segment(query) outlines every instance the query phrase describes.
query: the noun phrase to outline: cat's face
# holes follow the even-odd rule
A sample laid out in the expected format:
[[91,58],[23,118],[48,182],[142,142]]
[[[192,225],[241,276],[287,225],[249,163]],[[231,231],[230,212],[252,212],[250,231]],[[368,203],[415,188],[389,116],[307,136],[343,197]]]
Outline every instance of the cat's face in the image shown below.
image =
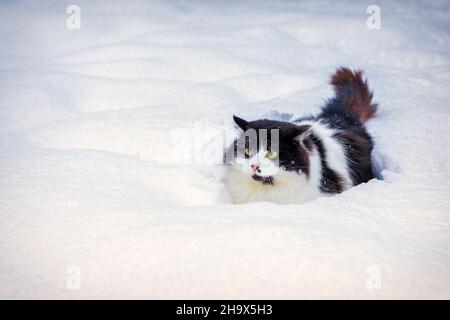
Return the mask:
[[310,127],[307,125],[296,125],[291,123],[269,120],[266,119],[249,122],[234,116],[234,120],[240,129],[240,135],[235,141],[231,151],[234,153],[234,160],[231,164],[238,170],[239,170],[250,179],[265,185],[275,185],[278,177],[282,171],[296,172],[294,173],[309,175],[309,154],[311,146],[307,137]]

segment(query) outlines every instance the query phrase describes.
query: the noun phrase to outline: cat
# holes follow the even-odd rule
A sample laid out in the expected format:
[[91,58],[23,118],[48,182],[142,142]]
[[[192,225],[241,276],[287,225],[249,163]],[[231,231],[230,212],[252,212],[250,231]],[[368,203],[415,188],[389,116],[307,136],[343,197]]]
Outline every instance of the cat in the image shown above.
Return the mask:
[[226,187],[232,202],[237,204],[258,201],[268,201],[281,204],[296,203],[303,203],[325,195],[332,195],[345,191],[351,187],[371,180],[375,176],[372,170],[371,155],[373,147],[373,140],[364,127],[365,122],[375,114],[378,105],[372,103],[373,94],[369,89],[367,80],[363,80],[363,71],[353,71],[349,68],[341,67],[332,75],[330,83],[334,86],[335,96],[327,101],[317,116],[310,116],[287,122],[264,119],[253,121],[247,121],[234,115],[233,118],[241,134],[226,151],[224,157],[233,159],[226,169]]

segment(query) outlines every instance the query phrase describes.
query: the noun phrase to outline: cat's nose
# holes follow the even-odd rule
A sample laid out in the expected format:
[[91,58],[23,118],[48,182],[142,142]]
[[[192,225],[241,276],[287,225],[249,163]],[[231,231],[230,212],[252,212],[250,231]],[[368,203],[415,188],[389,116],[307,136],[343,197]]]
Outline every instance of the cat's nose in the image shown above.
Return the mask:
[[251,167],[254,174],[258,171],[259,172],[260,172],[259,167],[258,165],[254,164],[252,164]]

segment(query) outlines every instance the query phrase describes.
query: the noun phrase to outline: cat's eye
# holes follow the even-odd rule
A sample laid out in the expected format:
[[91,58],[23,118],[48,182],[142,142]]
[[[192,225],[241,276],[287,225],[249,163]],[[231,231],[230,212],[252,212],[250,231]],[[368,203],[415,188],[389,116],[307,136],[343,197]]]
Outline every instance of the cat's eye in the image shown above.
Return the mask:
[[269,151],[266,153],[266,157],[270,159],[274,159],[277,155],[278,153],[275,151]]
[[245,148],[244,151],[246,156],[251,156],[252,155],[252,151],[248,148]]

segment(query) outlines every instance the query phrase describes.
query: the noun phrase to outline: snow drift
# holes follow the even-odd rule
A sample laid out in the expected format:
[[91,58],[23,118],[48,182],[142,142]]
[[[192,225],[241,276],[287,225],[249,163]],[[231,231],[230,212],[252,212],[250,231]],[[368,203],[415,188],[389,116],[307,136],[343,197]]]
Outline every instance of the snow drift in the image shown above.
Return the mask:
[[[68,1],[8,1],[0,3],[0,192],[0,298],[450,298],[450,126],[450,41],[449,2],[380,2],[381,30],[369,30],[366,25],[368,3],[240,1],[212,2],[164,1],[76,1],[81,11],[81,30],[71,30],[66,27]],[[217,154],[208,152],[198,161],[192,157],[216,143],[221,131],[232,132],[232,113],[251,119],[264,115],[287,118],[317,112],[323,100],[333,93],[328,81],[335,68],[342,65],[364,70],[379,107],[376,117],[366,124],[376,143],[373,158],[379,178],[340,194],[301,205],[278,205],[267,203],[228,205],[222,197],[221,165],[216,164]]]

